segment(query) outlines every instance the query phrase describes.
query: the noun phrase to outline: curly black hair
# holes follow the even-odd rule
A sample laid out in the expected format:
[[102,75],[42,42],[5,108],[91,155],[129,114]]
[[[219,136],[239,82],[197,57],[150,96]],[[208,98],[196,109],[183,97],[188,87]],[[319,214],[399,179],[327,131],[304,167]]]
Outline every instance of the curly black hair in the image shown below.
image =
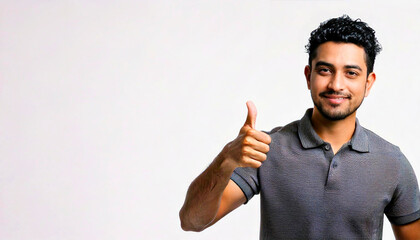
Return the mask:
[[343,16],[322,22],[318,28],[311,32],[309,42],[305,47],[309,56],[309,66],[311,66],[312,59],[316,57],[318,46],[328,41],[349,43],[353,43],[361,47],[363,47],[366,54],[365,58],[368,74],[372,72],[376,56],[382,49],[375,35],[375,31],[364,22],[359,19],[353,20],[347,15],[343,15]]

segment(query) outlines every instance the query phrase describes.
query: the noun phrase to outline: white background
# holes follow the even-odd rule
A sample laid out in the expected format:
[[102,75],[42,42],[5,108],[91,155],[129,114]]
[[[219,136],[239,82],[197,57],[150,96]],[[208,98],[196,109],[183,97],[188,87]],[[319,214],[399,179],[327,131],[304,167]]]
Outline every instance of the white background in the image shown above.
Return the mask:
[[[351,1],[78,1],[0,1],[0,239],[258,239],[259,225],[259,196],[229,215],[214,226],[200,233],[182,232],[177,216],[189,184],[212,160],[226,143],[235,137],[246,116],[246,100],[253,99],[258,109],[257,128],[265,130],[299,119],[312,104],[303,73],[307,58],[304,47],[311,31],[322,21],[345,13],[365,21],[376,30],[383,49],[376,62],[377,81],[358,113],[358,118],[363,125],[401,148],[419,176],[420,170],[418,145],[420,108],[419,79],[420,5],[415,2],[398,1],[376,4]],[[384,239],[394,238],[385,217]]]

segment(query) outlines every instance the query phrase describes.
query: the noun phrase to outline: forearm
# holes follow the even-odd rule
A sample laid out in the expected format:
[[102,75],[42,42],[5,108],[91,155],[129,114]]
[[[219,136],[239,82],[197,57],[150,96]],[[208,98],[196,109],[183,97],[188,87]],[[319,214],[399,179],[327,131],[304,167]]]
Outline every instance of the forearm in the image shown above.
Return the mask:
[[251,102],[247,102],[248,112],[247,119],[238,136],[231,142],[226,145],[221,152],[205,171],[192,182],[188,190],[184,204],[180,211],[181,227],[187,231],[200,231],[216,222],[226,214],[239,206],[247,200],[238,186],[234,184],[228,185],[230,177],[236,167],[248,167],[257,168],[261,166],[262,162],[266,160],[266,154],[269,150],[269,145],[271,141],[271,137],[267,134],[254,129],[256,116],[256,110],[255,105]]
[[180,211],[181,227],[187,231],[200,231],[205,229],[214,219],[219,208],[221,199],[223,192],[227,185],[234,168],[227,163],[223,156],[223,150],[204,172],[197,177],[191,184],[188,190],[184,204]]

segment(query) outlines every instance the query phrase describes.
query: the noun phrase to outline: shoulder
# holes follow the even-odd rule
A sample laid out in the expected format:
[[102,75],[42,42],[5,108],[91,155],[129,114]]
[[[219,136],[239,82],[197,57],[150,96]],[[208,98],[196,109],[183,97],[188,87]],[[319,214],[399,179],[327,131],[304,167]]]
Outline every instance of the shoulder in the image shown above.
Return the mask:
[[272,135],[279,135],[289,133],[296,133],[298,128],[299,120],[292,122],[284,126],[279,126],[274,128],[270,131],[266,132],[267,134]]
[[375,156],[375,158],[381,161],[383,167],[387,166],[387,162],[389,167],[393,167],[398,173],[399,175],[403,174],[407,174],[407,172],[413,172],[412,166],[406,157],[402,152],[399,147],[391,143],[370,130],[363,128],[368,138],[369,144],[369,152]]
[[366,128],[362,127],[367,136],[369,144],[369,148],[370,152],[375,153],[380,153],[389,155],[389,154],[394,157],[398,156],[401,157],[405,157],[398,146],[391,143],[372,131]]
[[301,145],[299,140],[298,133],[298,125],[299,121],[294,121],[284,126],[276,127],[270,131],[266,133],[269,134],[271,138],[270,151],[271,153],[275,152],[277,153],[280,151],[285,151],[290,150],[289,146],[299,146]]

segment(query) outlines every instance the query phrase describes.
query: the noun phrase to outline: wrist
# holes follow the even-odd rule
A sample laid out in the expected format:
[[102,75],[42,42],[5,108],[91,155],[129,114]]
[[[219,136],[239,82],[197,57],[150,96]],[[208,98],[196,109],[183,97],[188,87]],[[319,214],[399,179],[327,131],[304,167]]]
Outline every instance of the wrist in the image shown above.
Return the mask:
[[215,159],[215,164],[216,166],[222,173],[230,176],[237,167],[238,167],[236,162],[228,153],[229,144],[227,144]]

